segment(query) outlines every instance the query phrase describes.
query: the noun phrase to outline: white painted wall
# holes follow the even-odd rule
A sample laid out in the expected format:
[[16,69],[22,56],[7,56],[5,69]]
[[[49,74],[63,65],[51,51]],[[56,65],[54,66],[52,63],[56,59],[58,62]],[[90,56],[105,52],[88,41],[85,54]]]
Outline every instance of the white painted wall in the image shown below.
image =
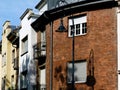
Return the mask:
[[[117,38],[118,42],[117,40],[118,44],[118,48],[117,46],[118,50],[118,70],[120,70],[120,11],[117,15]],[[120,74],[118,74],[118,90],[120,90]]]
[[41,15],[48,9],[48,5],[46,3],[39,11],[39,15]]
[[[30,18],[28,21],[28,15],[29,17],[30,13],[27,13],[25,17],[21,20],[21,24],[22,28],[21,27],[19,34],[20,38],[19,42],[20,44],[19,48],[20,46],[19,54],[19,58],[20,56],[19,61],[19,87],[20,85],[20,75],[23,70],[23,67],[21,66],[26,65],[26,59],[27,61],[27,71],[28,69],[27,78],[27,82],[30,88],[31,86],[36,84],[36,67],[35,62],[33,58],[33,44],[34,46],[37,42],[37,34],[33,28],[31,27],[31,23],[36,19],[34,18]],[[28,37],[28,52],[26,54],[22,55],[22,42],[21,42],[27,35]],[[31,88],[30,90],[32,90]]]

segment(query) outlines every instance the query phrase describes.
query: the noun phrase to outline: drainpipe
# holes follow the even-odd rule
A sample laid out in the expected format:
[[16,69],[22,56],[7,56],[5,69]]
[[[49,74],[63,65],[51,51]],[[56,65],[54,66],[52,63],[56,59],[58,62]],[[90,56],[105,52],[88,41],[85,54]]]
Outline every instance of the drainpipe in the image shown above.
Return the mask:
[[53,74],[53,22],[51,22],[50,25],[50,90],[52,90],[53,82],[52,84],[53,80],[52,76]]

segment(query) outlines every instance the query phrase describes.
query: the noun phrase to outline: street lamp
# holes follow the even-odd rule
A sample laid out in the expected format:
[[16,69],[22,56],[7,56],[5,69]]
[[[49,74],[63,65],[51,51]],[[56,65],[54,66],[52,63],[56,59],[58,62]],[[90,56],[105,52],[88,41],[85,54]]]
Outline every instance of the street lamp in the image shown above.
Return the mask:
[[74,21],[72,17],[72,23],[73,27],[72,34],[72,86],[73,90],[74,90],[74,45],[75,41],[74,36],[75,32]]
[[[74,40],[75,33],[74,20],[72,17],[72,26],[73,24],[72,33],[72,90],[74,90],[75,89],[74,84],[75,84],[74,77],[74,48],[75,38]],[[61,18],[60,25],[56,31],[59,32],[63,32],[67,31],[64,26],[63,23],[63,18]],[[63,1],[64,0],[62,0],[62,1]],[[65,3],[66,3],[66,2],[65,1]]]
[[66,32],[67,31],[63,24],[63,18],[61,18],[60,23],[60,25],[56,31],[59,32]]

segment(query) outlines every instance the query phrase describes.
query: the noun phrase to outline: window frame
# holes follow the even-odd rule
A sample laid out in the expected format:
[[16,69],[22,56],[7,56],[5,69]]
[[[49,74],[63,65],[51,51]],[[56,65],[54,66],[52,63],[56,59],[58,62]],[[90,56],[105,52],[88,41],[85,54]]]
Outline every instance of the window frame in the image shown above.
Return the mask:
[[[22,50],[22,55],[23,55],[28,52],[28,35],[26,36],[21,40],[22,44],[21,42],[22,47],[21,50],[22,48],[21,52]],[[26,46],[27,46],[27,47],[26,48]]]
[[15,57],[15,49],[13,49],[12,52],[12,63],[14,63]]
[[[75,81],[75,75],[78,74],[79,72],[76,73],[76,72],[74,72],[74,81],[75,83],[86,83],[87,80],[87,60],[78,60],[74,62],[74,69],[75,69],[76,64],[78,64],[79,63],[79,66],[81,66],[80,64],[83,64],[84,63],[85,66],[84,66],[85,68],[84,69],[85,71],[84,74],[86,75],[84,76],[84,80],[77,80]],[[69,62],[67,63],[67,83],[72,83],[72,76],[69,75],[70,74],[70,71],[68,70],[69,68],[70,67],[72,69],[72,62]],[[77,77],[81,78],[79,74]],[[80,69],[81,67],[79,67],[79,71],[80,71]],[[71,75],[72,75],[72,70],[71,70]],[[83,68],[81,69],[82,72]],[[71,78],[71,81],[69,79]],[[69,76],[71,77],[69,78]],[[78,70],[76,69],[76,70]],[[71,65],[70,64],[71,64]],[[70,65],[70,66],[69,66]]]
[[[73,27],[73,22],[74,22],[74,36],[79,36],[88,34],[87,33],[87,20],[87,15],[80,15],[82,16],[70,17],[68,20],[68,24],[69,22],[68,29],[68,37],[72,37],[72,32],[71,27]],[[81,32],[77,34],[78,28],[80,31],[78,32]],[[86,25],[85,24],[86,27],[83,27],[84,22]],[[83,32],[83,28],[84,29],[86,29],[86,30],[84,30],[86,32]],[[79,29],[78,27],[79,24]],[[74,21],[73,21],[73,20],[74,20]]]
[[2,67],[6,65],[6,51],[2,56]]
[[13,89],[14,87],[14,75],[12,75],[11,78],[11,85]]

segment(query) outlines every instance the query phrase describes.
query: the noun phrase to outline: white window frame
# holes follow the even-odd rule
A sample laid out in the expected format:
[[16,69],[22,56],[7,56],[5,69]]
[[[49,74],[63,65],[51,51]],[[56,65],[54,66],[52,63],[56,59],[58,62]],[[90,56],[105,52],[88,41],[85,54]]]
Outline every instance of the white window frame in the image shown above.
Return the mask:
[[40,66],[39,72],[40,78],[39,82],[40,80],[40,89],[42,90],[46,90],[46,70],[44,66],[42,66],[41,68]]
[[[74,22],[74,28],[75,26],[74,31],[74,36],[86,35],[87,33],[87,17],[86,15],[82,16],[73,18],[75,17],[73,17],[69,19],[69,29],[68,36],[71,37],[72,37],[72,35],[71,32],[72,34],[71,26],[73,26],[73,22]],[[79,25],[80,27],[80,32],[81,33],[77,34],[76,26]],[[83,32],[83,29],[85,28],[86,30],[86,32]],[[83,27],[84,22],[86,25],[86,27],[85,27]],[[74,20],[75,21],[73,21],[73,20]]]
[[[78,60],[80,61],[75,61],[74,64],[74,82],[77,83],[85,83],[87,78],[87,61],[85,60]],[[67,81],[68,83],[72,83],[72,62],[68,62],[67,65]],[[77,79],[79,80],[76,80]]]
[[46,85],[46,77],[45,79],[46,75],[46,69],[44,68],[45,69],[40,69],[40,84],[42,84]]

